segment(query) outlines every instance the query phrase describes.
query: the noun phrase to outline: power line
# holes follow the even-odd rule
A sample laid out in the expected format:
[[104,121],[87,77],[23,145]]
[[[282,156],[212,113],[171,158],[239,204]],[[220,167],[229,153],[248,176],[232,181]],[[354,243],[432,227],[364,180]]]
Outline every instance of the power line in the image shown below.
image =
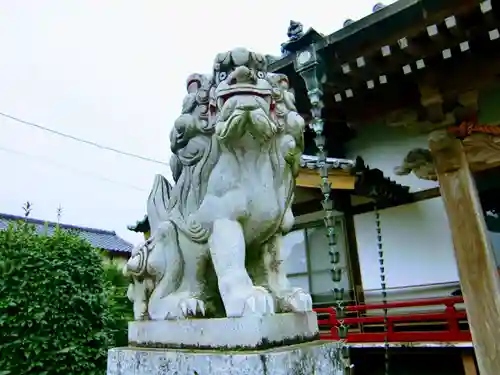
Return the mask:
[[100,180],[118,185],[124,187],[135,190],[143,192],[147,192],[146,190],[136,186],[127,183],[114,180],[98,174],[78,169],[58,162],[48,158],[43,157],[30,154],[17,150],[10,149],[0,145],[0,151],[2,151],[31,159],[35,159],[34,161],[51,164],[60,168],[67,169],[75,173],[79,174],[86,175],[95,179]]
[[86,140],[72,135],[48,128],[44,126],[38,124],[23,120],[19,118],[0,112],[0,116],[7,118],[26,125],[31,126],[44,131],[66,138],[102,149],[126,156],[138,159],[145,161],[159,164],[166,165],[166,163],[158,160],[132,153],[124,151],[118,150],[118,149],[99,144],[92,141]]

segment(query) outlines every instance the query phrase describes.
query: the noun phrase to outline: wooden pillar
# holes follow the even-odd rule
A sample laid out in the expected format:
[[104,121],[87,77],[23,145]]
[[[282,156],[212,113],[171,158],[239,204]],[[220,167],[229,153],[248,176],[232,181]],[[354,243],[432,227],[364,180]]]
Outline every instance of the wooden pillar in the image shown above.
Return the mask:
[[489,238],[486,231],[486,226],[474,181],[461,141],[450,137],[445,131],[432,132],[429,141],[430,150],[434,158],[442,198],[444,202],[451,230],[463,294],[480,374],[485,375],[500,375],[500,283]]
[[476,367],[473,353],[467,350],[466,352],[465,349],[462,353],[462,361],[464,369],[464,374],[467,375],[478,375]]

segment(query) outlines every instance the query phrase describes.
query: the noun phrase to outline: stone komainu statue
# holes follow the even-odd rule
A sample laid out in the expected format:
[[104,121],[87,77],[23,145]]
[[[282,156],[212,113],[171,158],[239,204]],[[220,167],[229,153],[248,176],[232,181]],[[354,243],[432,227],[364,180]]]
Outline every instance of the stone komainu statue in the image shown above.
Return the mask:
[[152,233],[148,240],[136,247],[124,271],[132,280],[128,294],[133,303],[135,319],[177,319],[196,316],[217,317],[237,317],[253,314],[265,315],[280,312],[302,312],[312,310],[311,296],[300,289],[289,285],[283,266],[286,255],[281,244],[282,234],[290,230],[293,224],[291,205],[303,142],[304,119],[297,113],[286,75],[267,73],[265,57],[244,49],[237,49],[217,55],[211,75],[192,74],[187,81],[187,92],[180,117],[175,122],[170,137],[172,153],[171,168],[175,183],[173,187],[163,176],[157,176],[149,198],[147,211]]

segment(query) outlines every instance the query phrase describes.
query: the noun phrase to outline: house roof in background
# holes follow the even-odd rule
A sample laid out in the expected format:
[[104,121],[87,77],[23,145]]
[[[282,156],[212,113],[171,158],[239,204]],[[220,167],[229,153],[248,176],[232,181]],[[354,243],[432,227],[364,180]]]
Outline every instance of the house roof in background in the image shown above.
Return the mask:
[[[127,253],[131,252],[133,245],[118,236],[116,232],[99,229],[83,227],[79,226],[59,223],[61,229],[74,231],[79,234],[79,236],[88,241],[93,247],[108,251]],[[45,232],[45,227],[47,227],[48,233],[49,235],[53,233],[54,229],[58,224],[53,222],[15,215],[0,213],[0,230],[4,230],[8,228],[9,223],[21,220],[25,220],[31,224],[35,225],[37,232],[41,233]]]

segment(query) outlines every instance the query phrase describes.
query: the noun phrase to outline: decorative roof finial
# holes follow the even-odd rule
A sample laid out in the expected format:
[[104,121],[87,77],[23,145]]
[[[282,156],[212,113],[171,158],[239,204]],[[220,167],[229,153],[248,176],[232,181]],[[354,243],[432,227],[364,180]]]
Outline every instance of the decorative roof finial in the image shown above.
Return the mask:
[[354,23],[355,21],[351,19],[348,19],[344,21],[343,26],[344,27],[346,27]]
[[295,53],[311,45],[320,40],[323,40],[324,36],[313,29],[309,28],[305,33],[302,23],[290,19],[290,23],[287,32],[288,40],[281,44],[281,49],[282,57],[290,54],[291,53]]
[[284,43],[282,43],[281,47],[281,51],[283,56],[288,54],[289,52],[286,48],[287,44],[298,40],[304,35],[303,30],[303,25],[299,22],[292,20],[290,20],[290,24],[287,31],[288,41]]
[[378,2],[380,3],[376,3],[373,7],[372,12],[374,13],[380,10],[386,6],[387,5],[383,5],[385,4]]
[[290,20],[290,24],[287,33],[287,35],[290,41],[296,40],[303,36],[303,25],[299,22],[292,20]]

